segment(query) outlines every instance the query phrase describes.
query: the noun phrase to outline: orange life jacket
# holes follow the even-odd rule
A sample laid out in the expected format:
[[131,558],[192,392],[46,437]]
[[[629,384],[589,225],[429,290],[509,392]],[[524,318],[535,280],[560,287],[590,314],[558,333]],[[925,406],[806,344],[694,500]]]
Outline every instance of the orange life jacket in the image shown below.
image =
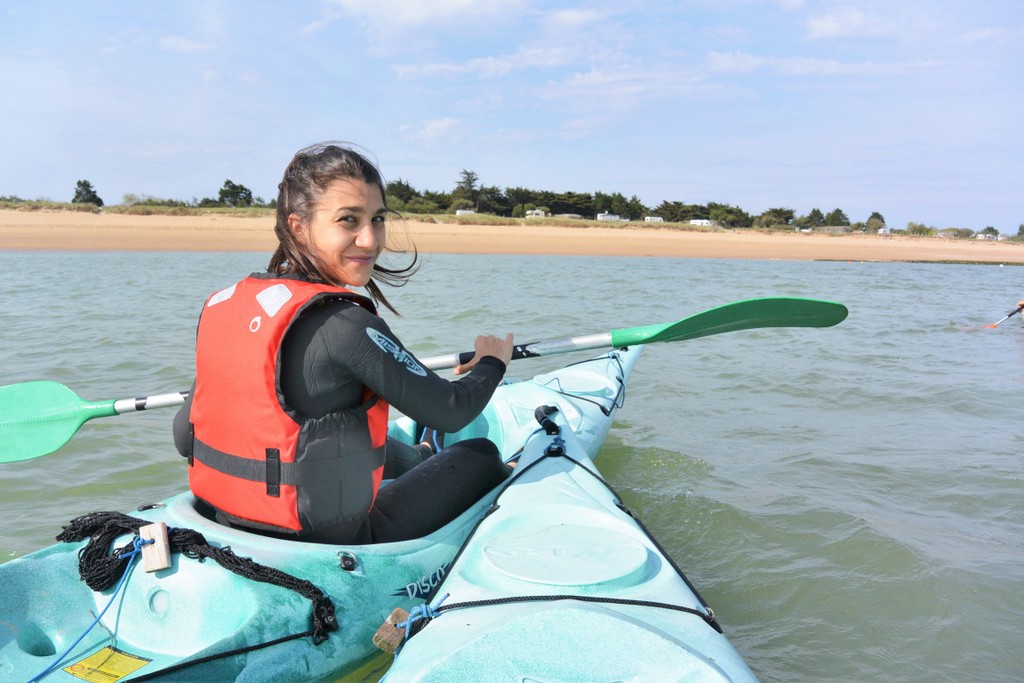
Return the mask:
[[297,534],[352,521],[367,513],[374,501],[381,482],[388,423],[388,403],[366,388],[362,405],[316,418],[302,417],[285,403],[280,384],[280,350],[286,332],[306,307],[325,298],[348,299],[377,314],[371,301],[346,289],[270,275],[254,274],[226,289],[209,296],[199,321],[196,348],[196,383],[190,415],[195,437],[189,471],[189,485],[195,496],[216,508],[233,523],[255,528]]

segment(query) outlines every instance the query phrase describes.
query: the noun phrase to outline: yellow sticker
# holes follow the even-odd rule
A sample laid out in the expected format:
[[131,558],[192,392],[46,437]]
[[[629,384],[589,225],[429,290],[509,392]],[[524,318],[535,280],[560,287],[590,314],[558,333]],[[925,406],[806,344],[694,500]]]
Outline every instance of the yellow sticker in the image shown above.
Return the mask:
[[106,647],[80,661],[63,668],[67,673],[91,683],[113,683],[134,672],[152,660],[127,653],[112,647]]

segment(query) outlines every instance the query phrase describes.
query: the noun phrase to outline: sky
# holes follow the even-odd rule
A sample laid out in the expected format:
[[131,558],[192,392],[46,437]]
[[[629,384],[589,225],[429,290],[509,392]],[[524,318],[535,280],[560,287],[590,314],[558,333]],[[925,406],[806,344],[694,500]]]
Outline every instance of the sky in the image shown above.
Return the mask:
[[185,200],[215,197],[227,178],[269,201],[292,154],[324,139],[353,142],[376,159],[386,179],[402,179],[420,190],[451,191],[465,169],[476,173],[482,185],[556,191],[621,193],[653,208],[664,201],[731,203],[756,216],[769,208],[843,210],[855,222],[877,210],[894,229],[912,222],[1015,234],[1024,221],[1024,6],[1019,0],[585,0],[547,2],[540,0],[188,0],[183,2],[0,0],[0,196],[70,201],[77,180],[87,179],[107,204],[121,204],[126,193]]

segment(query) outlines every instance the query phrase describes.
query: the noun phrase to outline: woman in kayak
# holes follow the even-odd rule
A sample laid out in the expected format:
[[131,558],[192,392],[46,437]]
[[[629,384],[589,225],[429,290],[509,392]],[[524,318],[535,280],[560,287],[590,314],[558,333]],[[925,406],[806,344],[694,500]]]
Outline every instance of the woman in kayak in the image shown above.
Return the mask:
[[[386,246],[386,186],[377,168],[361,154],[342,145],[322,144],[299,151],[290,163],[279,186],[275,231],[279,244],[265,273],[255,273],[208,299],[199,320],[196,348],[196,380],[188,402],[174,419],[175,446],[189,459],[190,488],[223,523],[312,541],[344,544],[395,541],[423,536],[456,517],[509,474],[495,445],[485,438],[462,441],[434,453],[427,443],[415,448],[386,438],[389,404],[414,420],[445,433],[459,430],[480,414],[502,379],[512,352],[512,337],[477,336],[474,359],[454,370],[462,378],[451,382],[423,367],[375,312],[378,303],[395,312],[377,283],[403,285],[416,266],[391,270],[376,262]],[[364,288],[368,297],[352,292],[355,286]],[[381,489],[382,478],[395,479]]]

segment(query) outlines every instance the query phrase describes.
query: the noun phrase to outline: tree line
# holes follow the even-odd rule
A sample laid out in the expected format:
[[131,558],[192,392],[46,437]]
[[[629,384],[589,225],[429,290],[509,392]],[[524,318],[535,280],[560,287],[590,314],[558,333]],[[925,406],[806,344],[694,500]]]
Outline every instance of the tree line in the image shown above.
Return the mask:
[[[637,221],[653,216],[674,224],[704,221],[726,228],[777,228],[789,226],[799,229],[811,229],[828,226],[848,226],[853,230],[876,233],[886,227],[884,216],[876,210],[864,221],[852,221],[840,207],[826,213],[814,207],[807,214],[799,215],[792,209],[784,207],[771,208],[757,215],[751,214],[736,206],[720,203],[693,204],[666,200],[651,208],[634,195],[628,198],[618,192],[558,192],[520,187],[485,186],[474,171],[463,169],[451,192],[420,190],[401,177],[387,184],[390,209],[409,214],[429,214],[452,213],[462,210],[520,219],[528,215],[571,216],[593,219],[602,214],[611,214],[624,220]],[[266,202],[243,185],[227,179],[215,198],[208,197],[190,202],[129,194],[124,195],[123,204],[191,208],[213,208],[276,207],[276,200]],[[84,203],[102,207],[104,203],[88,180],[78,180],[72,203]],[[939,232],[936,228],[911,221],[904,232],[917,235],[933,235]],[[971,237],[975,232],[965,228],[953,230],[957,237]],[[988,225],[980,234],[998,236],[999,231]],[[1024,238],[1024,223],[1016,235]]]
[[[678,201],[665,201],[653,208],[646,205],[635,195],[627,198],[621,193],[536,190],[524,187],[483,186],[475,172],[463,169],[451,192],[420,190],[401,177],[387,184],[389,207],[399,212],[413,214],[441,214],[465,210],[505,217],[522,218],[533,212],[551,216],[572,216],[594,219],[600,214],[611,214],[630,221],[642,220],[648,217],[660,217],[664,222],[687,223],[693,220],[706,220],[726,228],[795,226],[812,228],[827,225],[851,225],[848,216],[838,208],[826,215],[816,208],[804,216],[797,216],[791,208],[774,208],[757,215],[751,215],[739,207],[721,203],[689,204]],[[124,195],[123,205],[208,208],[275,207],[276,201],[265,202],[245,186],[227,179],[215,198],[194,199],[190,202],[129,194]],[[79,180],[71,203],[88,203],[101,207],[104,203],[88,180]],[[876,211],[863,227],[875,231],[884,226],[884,218]]]
[[[194,198],[191,202],[173,199],[163,199],[145,195],[125,194],[121,200],[124,205],[133,206],[137,205],[189,208],[213,208],[222,207],[233,208],[256,207],[276,207],[276,200],[266,204],[261,197],[255,197],[249,188],[228,179],[223,184],[216,199],[208,197],[198,200]],[[89,180],[78,180],[71,203],[83,203],[101,207],[105,204]]]
[[663,201],[655,207],[646,206],[636,195],[627,198],[620,192],[608,193],[556,192],[519,187],[484,186],[475,172],[463,168],[453,190],[448,192],[420,191],[401,178],[388,184],[388,194],[394,209],[409,213],[440,213],[469,210],[501,216],[520,218],[534,210],[549,215],[571,215],[594,219],[600,214],[612,214],[631,221],[643,220],[648,217],[660,217],[664,222],[685,223],[695,220],[705,220],[726,228],[772,227],[787,226],[811,228],[825,226],[849,226],[875,232],[886,226],[884,218],[877,210],[863,223],[852,223],[845,212],[838,208],[826,214],[816,207],[805,215],[798,216],[794,210],[786,208],[773,208],[755,216],[739,207],[723,203],[689,204],[679,201]]

